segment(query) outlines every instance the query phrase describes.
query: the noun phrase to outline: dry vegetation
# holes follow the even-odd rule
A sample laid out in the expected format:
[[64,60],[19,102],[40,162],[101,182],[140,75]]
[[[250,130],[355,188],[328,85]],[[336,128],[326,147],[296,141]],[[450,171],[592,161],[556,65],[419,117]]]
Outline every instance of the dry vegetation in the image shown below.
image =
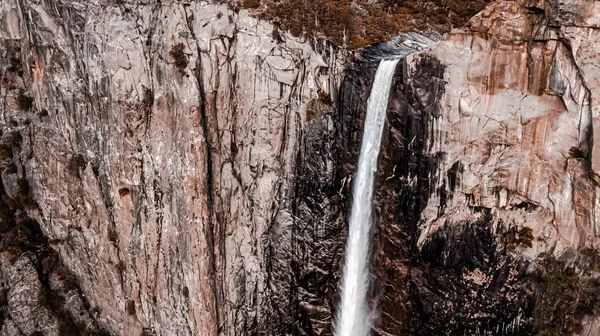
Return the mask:
[[185,73],[187,66],[189,62],[187,56],[184,51],[185,50],[185,46],[182,42],[177,44],[173,45],[169,53],[172,58],[174,59],[174,63],[177,68],[182,75],[185,75]]
[[569,155],[573,158],[579,159],[584,158],[585,158],[585,155],[583,151],[577,147],[571,147],[569,151]]
[[318,93],[318,98],[310,101],[307,106],[307,121],[311,121],[313,119],[317,116],[321,115],[327,111],[332,110],[333,102],[330,95],[324,91],[320,90]]
[[[569,335],[582,332],[582,320],[587,315],[598,315],[600,311],[600,284],[597,277],[584,274],[580,270],[565,266],[562,262],[552,258],[546,258],[539,264],[537,269],[532,276],[532,283],[535,300],[535,306],[533,312],[534,331],[535,335],[546,336],[552,336]],[[594,254],[598,260],[598,250],[588,250],[583,253]]]
[[516,227],[512,227],[505,235],[505,246],[509,251],[513,251],[518,248],[532,248],[532,242],[534,238],[533,234],[533,230],[531,228],[525,227],[519,229]]
[[381,0],[376,2],[359,0],[244,0],[241,4],[231,1],[233,7],[251,9],[259,16],[272,21],[280,25],[282,29],[290,31],[293,35],[309,37],[324,36],[338,45],[346,44],[351,49],[355,49],[371,44],[387,40],[402,31],[415,31],[428,32],[435,31],[444,33],[453,28],[462,26],[474,15],[483,9],[490,0]]
[[20,110],[24,111],[28,111],[33,105],[34,99],[24,93],[24,90],[21,90],[17,96],[16,98],[16,102],[19,109]]
[[70,159],[67,165],[67,170],[73,175],[79,178],[81,177],[81,171],[85,169],[87,163],[84,156],[81,154],[74,154]]

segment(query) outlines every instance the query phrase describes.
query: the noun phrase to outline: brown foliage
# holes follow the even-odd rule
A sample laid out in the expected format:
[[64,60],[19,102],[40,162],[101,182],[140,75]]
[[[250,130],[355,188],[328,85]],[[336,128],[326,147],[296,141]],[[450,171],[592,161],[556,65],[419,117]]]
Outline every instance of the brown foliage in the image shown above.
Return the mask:
[[319,99],[323,104],[331,106],[333,103],[330,94],[320,89],[318,93]]
[[136,310],[135,303],[133,300],[127,300],[126,303],[126,310],[127,314],[131,316],[136,314]]
[[581,261],[585,266],[584,268],[589,272],[600,272],[600,251],[596,249],[592,248],[584,248],[581,252]]
[[174,63],[177,68],[178,68],[179,72],[183,75],[185,74],[185,69],[186,69],[189,62],[187,56],[184,51],[185,47],[183,43],[179,43],[174,45],[173,45],[170,52],[169,51],[170,56],[174,59]]
[[307,105],[306,114],[306,118],[307,122],[311,121],[316,117],[321,115],[327,111],[330,111],[333,105],[333,102],[330,95],[322,90],[318,90],[318,99],[314,99],[310,101]]
[[311,0],[291,0],[289,1],[281,1],[265,2],[267,8],[263,13],[264,18],[273,20],[280,23],[282,29],[288,30],[295,36],[311,37],[321,35],[325,36],[338,45],[342,45],[344,41],[344,35],[349,36],[357,33],[353,30],[357,25],[357,16],[353,14],[350,1],[340,0],[331,0],[327,1],[319,0],[315,1]]
[[82,177],[81,176],[81,170],[85,169],[87,163],[84,156],[81,154],[73,154],[71,158],[68,163],[67,168],[70,173],[78,178]]
[[577,147],[571,147],[569,150],[569,155],[573,158],[580,159],[585,157],[585,155],[583,151]]
[[34,251],[38,250],[40,245],[44,244],[46,241],[40,228],[38,223],[33,219],[27,217],[18,222],[18,224],[2,237],[0,244],[0,250],[8,254],[9,257],[14,260],[23,253],[27,251]]
[[533,315],[534,329],[535,335],[551,336],[568,335],[582,331],[581,321],[585,315],[596,315],[600,313],[600,285],[595,278],[585,278],[578,275],[575,269],[567,267],[556,259],[548,258],[541,263],[533,276],[533,285],[535,300]]
[[259,0],[244,0],[243,3],[243,8],[248,9],[255,9],[261,6],[261,1]]
[[124,197],[130,194],[130,189],[126,187],[122,187],[124,188],[120,188],[118,192],[121,197]]
[[58,278],[62,283],[64,289],[69,290],[76,289],[77,283],[77,281],[75,277],[65,266],[61,264],[55,269],[55,273]]
[[514,250],[521,247],[532,248],[532,242],[534,238],[532,228],[524,227],[520,229],[513,227],[505,235],[505,243],[508,250]]
[[402,31],[421,31],[426,33],[431,31],[448,32],[451,28],[463,26],[471,17],[483,9],[490,0],[427,0],[423,1],[411,0],[386,0],[375,2],[370,2],[363,0],[352,1],[348,0],[263,0],[261,4],[258,0],[246,0],[243,5],[246,9],[250,2],[254,8],[262,7],[260,16],[280,24],[282,29],[289,30],[294,36],[303,36],[309,38],[320,36],[325,37],[340,46],[345,42],[350,49],[356,49],[371,44],[388,40]]

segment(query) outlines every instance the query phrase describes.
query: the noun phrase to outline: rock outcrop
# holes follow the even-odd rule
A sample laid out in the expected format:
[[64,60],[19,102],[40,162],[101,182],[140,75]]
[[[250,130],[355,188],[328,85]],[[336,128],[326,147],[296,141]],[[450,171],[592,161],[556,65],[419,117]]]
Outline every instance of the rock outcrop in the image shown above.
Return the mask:
[[[595,213],[597,205],[595,176],[598,169],[598,147],[593,137],[600,92],[594,83],[598,74],[589,55],[593,54],[597,37],[593,21],[597,14],[595,1],[576,4],[572,2],[553,4],[504,1],[490,6],[471,21],[467,29],[452,34],[430,54],[447,65],[444,79],[448,82],[444,95],[440,99],[440,118],[436,117],[431,151],[444,153],[442,170],[446,172],[436,187],[445,185],[450,197],[445,200],[435,199],[424,213],[427,222],[424,236],[455,216],[466,220],[468,206],[479,206],[494,209],[495,216],[505,222],[532,227],[535,237],[530,255],[549,252],[559,255],[570,249],[597,243]],[[456,178],[449,176],[452,168],[460,170]]]

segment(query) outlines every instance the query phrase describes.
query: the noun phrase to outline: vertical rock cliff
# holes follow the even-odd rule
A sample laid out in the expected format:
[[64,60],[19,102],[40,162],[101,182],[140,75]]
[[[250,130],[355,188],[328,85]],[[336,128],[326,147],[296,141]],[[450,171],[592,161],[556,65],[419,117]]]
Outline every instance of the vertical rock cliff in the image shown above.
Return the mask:
[[[333,105],[341,79],[344,55],[328,43],[313,41],[319,54],[311,45],[278,31],[273,25],[207,2],[95,1],[15,1],[4,1],[1,14],[2,54],[2,193],[10,221],[3,222],[7,233],[3,237],[4,315],[4,335],[41,333],[45,335],[99,333],[126,335],[243,335],[299,333],[308,314],[328,328],[331,304],[325,300],[334,294],[337,282],[335,276],[343,239],[337,239],[343,223],[336,176],[338,136]],[[11,251],[7,237],[14,235],[32,236],[31,231],[41,238],[35,247],[18,240]],[[50,308],[36,301],[43,291],[57,292]],[[64,293],[60,280],[68,276],[75,290]],[[49,254],[56,266],[45,269]]]
[[452,32],[430,51],[410,56],[405,63],[389,110],[390,126],[387,149],[380,168],[379,205],[380,214],[379,241],[374,258],[374,272],[379,281],[376,299],[380,308],[376,329],[381,335],[419,334],[476,335],[541,335],[594,334],[598,332],[594,317],[598,312],[598,205],[597,140],[595,136],[598,121],[597,52],[599,2],[561,1],[498,1],[473,18],[466,27]]
[[600,4],[596,1],[497,1],[438,43],[415,34],[367,48],[355,56],[320,39],[295,38],[272,24],[228,7],[200,1],[106,0],[5,0],[0,11],[0,335],[331,335],[331,321],[336,305],[352,180],[359,150],[366,105],[379,58],[409,54],[397,67],[388,108],[388,121],[378,175],[375,239],[371,258],[373,286],[369,302],[375,308],[374,333],[378,335],[593,335],[600,332],[600,307],[598,218],[600,75],[596,56],[600,51]]

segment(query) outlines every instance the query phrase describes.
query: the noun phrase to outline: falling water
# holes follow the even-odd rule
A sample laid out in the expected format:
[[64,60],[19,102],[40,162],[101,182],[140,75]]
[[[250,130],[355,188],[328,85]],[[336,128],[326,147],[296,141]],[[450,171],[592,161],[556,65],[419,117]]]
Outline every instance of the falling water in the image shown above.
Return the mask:
[[364,132],[357,171],[354,179],[353,192],[353,201],[349,225],[349,229],[341,289],[341,300],[336,319],[335,332],[336,336],[364,336],[370,334],[371,324],[371,314],[367,302],[367,294],[369,283],[369,265],[370,235],[373,218],[372,211],[374,184],[381,141],[392,80],[398,60],[383,60],[380,64],[376,73],[372,91],[367,103],[367,111]]

